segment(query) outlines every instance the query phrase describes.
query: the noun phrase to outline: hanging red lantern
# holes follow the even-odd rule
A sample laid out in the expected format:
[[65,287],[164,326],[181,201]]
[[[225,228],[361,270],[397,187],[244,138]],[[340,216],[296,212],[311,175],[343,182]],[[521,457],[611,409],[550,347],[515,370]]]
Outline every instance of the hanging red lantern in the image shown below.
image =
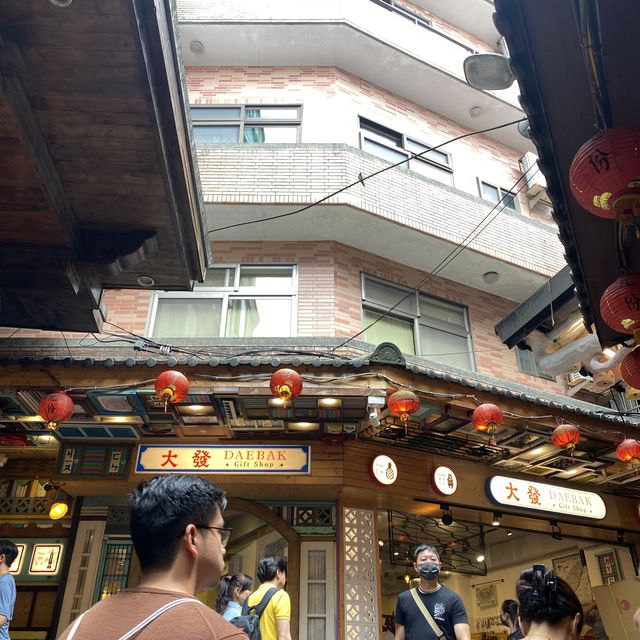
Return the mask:
[[572,193],[581,206],[595,215],[606,218],[617,219],[622,223],[640,226],[640,128],[625,127],[608,129],[592,137],[577,152],[570,167],[569,178]]
[[622,333],[631,334],[640,328],[640,274],[627,274],[621,276],[603,292],[600,302],[600,312],[603,320],[611,328]]
[[620,367],[620,374],[623,380],[631,387],[636,388],[640,388],[640,348],[636,348],[625,356],[622,361]]
[[155,385],[156,394],[164,401],[164,410],[167,411],[168,403],[174,404],[180,402],[185,399],[188,394],[189,388],[189,382],[187,377],[179,371],[169,370],[162,373],[156,378]]
[[502,424],[504,417],[502,410],[496,405],[489,403],[485,403],[478,406],[474,411],[472,415],[472,422],[477,430],[491,434],[496,432],[500,424]]
[[20,446],[24,448],[28,443],[29,441],[26,435],[19,433],[6,433],[4,434],[0,433],[0,445],[10,447],[15,447]]
[[60,422],[65,422],[73,415],[74,409],[74,401],[63,391],[57,391],[46,395],[39,401],[39,414],[47,423],[47,427],[52,430],[55,430]]
[[294,398],[299,396],[302,390],[303,384],[302,378],[294,369],[284,368],[276,371],[271,375],[270,382],[270,387],[272,394],[276,397],[280,398],[283,402],[284,407],[286,407],[287,402]]
[[561,424],[555,428],[550,437],[550,441],[556,448],[573,450],[581,440],[581,435],[578,427],[572,424]]
[[622,441],[616,448],[616,455],[622,462],[630,462],[634,467],[638,467],[640,464],[640,442],[631,438],[629,438]]
[[407,389],[402,389],[391,394],[387,400],[387,406],[389,410],[394,416],[399,417],[404,424],[406,429],[406,424],[411,415],[415,414],[418,410],[420,406],[420,400],[416,394]]

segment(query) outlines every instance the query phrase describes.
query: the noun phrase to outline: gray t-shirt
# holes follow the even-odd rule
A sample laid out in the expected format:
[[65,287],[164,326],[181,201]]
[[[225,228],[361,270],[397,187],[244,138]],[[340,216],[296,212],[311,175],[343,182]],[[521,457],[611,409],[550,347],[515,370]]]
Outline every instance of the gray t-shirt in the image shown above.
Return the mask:
[[0,628],[0,640],[10,640],[9,631],[9,622],[12,618],[16,597],[16,590],[14,577],[9,573],[0,575],[0,615],[6,616],[7,620]]

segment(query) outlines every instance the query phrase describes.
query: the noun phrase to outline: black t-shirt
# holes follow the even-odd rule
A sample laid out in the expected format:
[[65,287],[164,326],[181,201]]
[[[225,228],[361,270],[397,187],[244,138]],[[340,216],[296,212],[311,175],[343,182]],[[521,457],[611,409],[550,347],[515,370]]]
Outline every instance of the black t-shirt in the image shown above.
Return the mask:
[[[417,590],[418,595],[444,634],[447,640],[455,640],[454,624],[469,623],[464,605],[459,595],[443,585],[438,591],[428,594],[424,594]],[[404,626],[405,634],[405,640],[438,640],[436,635],[415,602],[409,590],[399,593],[396,608],[395,623]]]

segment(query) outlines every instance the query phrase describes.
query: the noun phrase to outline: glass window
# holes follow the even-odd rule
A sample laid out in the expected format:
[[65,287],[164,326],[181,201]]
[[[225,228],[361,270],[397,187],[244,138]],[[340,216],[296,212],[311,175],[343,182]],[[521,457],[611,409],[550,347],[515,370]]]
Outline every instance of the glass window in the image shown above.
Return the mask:
[[532,350],[516,348],[515,350],[516,358],[519,370],[524,373],[549,380],[554,380],[555,378],[541,372],[538,368],[535,356]]
[[498,188],[483,182],[482,185],[482,198],[490,202],[495,203],[499,202],[500,198],[499,192]]
[[203,107],[195,106],[191,109],[195,143],[207,144],[242,143],[253,144],[278,143],[294,143],[298,141],[301,123],[301,106],[244,105],[240,106],[211,106]]
[[[475,368],[470,331],[466,307],[437,299],[419,292],[409,290],[363,275],[363,326],[368,327],[372,322],[379,320],[376,324],[365,330],[364,339],[373,344],[389,341],[395,343],[402,352],[412,355],[420,355],[443,364],[470,370]],[[383,317],[384,312],[406,297],[389,315]]]
[[364,151],[366,151],[381,158],[393,163],[396,163],[406,159],[407,155],[402,152],[386,146],[367,138],[364,138],[362,147]]
[[160,292],[156,294],[155,305],[150,324],[150,335],[155,338],[259,337],[289,337],[295,334],[295,267],[288,265],[269,266],[265,265],[235,265],[214,267],[208,271],[204,283],[198,286],[193,293],[177,292]]
[[500,206],[517,212],[517,203],[516,194],[505,189],[483,182],[481,182],[480,190],[482,198],[492,203],[496,204],[500,202]]

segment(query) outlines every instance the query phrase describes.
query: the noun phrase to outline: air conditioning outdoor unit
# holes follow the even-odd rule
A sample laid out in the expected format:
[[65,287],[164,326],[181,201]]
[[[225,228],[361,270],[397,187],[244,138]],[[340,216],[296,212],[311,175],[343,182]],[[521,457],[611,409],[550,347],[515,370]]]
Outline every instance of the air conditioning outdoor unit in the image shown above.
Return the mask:
[[543,202],[548,205],[551,205],[551,201],[548,195],[546,179],[538,167],[538,159],[536,155],[531,152],[528,152],[519,160],[525,177],[527,189],[527,196],[536,201],[530,206],[534,206],[539,201]]
[[571,396],[575,395],[578,391],[582,390],[594,393],[601,394],[615,384],[615,378],[612,372],[599,372],[593,376],[584,376],[578,372],[566,373],[567,394]]

